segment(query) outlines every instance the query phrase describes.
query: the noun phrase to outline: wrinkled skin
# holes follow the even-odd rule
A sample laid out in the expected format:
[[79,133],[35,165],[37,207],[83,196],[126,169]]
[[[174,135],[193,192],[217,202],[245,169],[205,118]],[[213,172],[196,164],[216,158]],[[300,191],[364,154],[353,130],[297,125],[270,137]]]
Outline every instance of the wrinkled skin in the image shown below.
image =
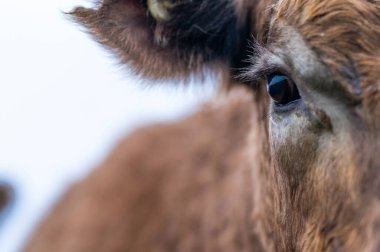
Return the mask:
[[[220,93],[189,119],[170,125],[158,125],[140,130],[122,142],[104,163],[82,182],[72,188],[35,232],[25,251],[376,251],[380,249],[380,157],[378,153],[380,147],[380,1],[348,0],[286,0],[276,1],[254,0],[219,0],[169,1],[105,0],[95,9],[76,8],[72,13],[76,20],[86,26],[99,42],[110,48],[121,60],[144,78],[155,79],[187,79],[190,74],[202,74],[205,66],[220,73]],[[297,95],[287,97],[272,93],[273,76],[285,76],[288,83],[280,87],[292,95],[297,89]]]

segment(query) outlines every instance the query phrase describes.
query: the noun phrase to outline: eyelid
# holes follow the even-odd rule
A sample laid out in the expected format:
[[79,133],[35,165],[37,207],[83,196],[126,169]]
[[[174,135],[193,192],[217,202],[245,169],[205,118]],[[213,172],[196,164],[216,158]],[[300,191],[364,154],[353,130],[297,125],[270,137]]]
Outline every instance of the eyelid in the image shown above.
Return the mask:
[[239,76],[240,79],[250,81],[254,81],[265,80],[268,76],[276,73],[279,74],[284,75],[292,79],[293,74],[289,71],[287,67],[283,65],[270,63],[266,61],[262,61],[259,64],[260,60],[261,59],[258,59],[258,63],[253,65],[252,67],[247,69],[241,74]]
[[273,66],[273,67],[270,72],[265,73],[265,75],[266,77],[276,75],[281,75],[285,76],[289,79],[295,83],[297,83],[296,79],[292,72],[287,69],[287,68],[280,66]]
[[275,73],[279,73],[288,77],[291,79],[295,79],[292,73],[291,68],[287,65],[282,57],[272,52],[267,48],[261,48],[258,54],[254,55],[250,60],[250,66],[243,70],[241,74],[238,75],[238,78],[244,81],[252,83],[253,82],[258,82],[262,80],[266,80],[266,76]]

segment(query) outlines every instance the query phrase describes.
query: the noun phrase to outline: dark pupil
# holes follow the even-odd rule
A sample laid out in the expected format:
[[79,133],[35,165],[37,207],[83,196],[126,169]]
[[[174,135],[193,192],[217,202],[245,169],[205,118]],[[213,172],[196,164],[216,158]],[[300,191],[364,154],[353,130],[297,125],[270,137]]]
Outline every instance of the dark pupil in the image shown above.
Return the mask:
[[300,96],[298,92],[297,88],[294,83],[285,76],[283,75],[274,75],[268,78],[268,84],[267,88],[268,92],[271,97],[275,102],[278,105],[285,105],[293,101],[300,99]]

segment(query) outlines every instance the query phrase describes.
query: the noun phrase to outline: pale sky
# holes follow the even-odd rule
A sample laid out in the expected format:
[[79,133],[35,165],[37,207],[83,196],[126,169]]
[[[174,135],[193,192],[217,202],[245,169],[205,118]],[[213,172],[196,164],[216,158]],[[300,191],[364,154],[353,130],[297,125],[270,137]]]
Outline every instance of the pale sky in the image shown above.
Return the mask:
[[66,188],[71,183],[83,177],[102,160],[122,136],[127,134],[140,125],[161,121],[171,121],[188,114],[196,109],[196,105],[212,95],[214,89],[208,85],[192,85],[188,88],[172,88],[174,84],[152,88],[142,87],[141,81],[116,64],[117,60],[91,40],[78,26],[69,22],[62,13],[79,4],[91,5],[89,1],[71,0],[14,0],[0,1],[0,179],[10,182],[16,188],[16,199],[5,220],[0,223],[0,252],[16,252],[20,250],[27,236],[49,207]]

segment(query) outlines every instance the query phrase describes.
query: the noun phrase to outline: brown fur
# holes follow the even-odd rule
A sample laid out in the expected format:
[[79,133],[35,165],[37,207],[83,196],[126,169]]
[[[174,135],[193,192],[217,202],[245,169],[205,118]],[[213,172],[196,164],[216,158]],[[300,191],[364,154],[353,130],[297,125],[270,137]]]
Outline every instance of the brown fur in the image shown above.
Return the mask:
[[[230,0],[221,5],[213,1],[182,1],[169,21],[155,21],[149,14],[144,1],[106,0],[96,10],[78,8],[72,13],[91,30],[98,40],[118,53],[122,59],[143,76],[150,78],[187,78],[189,73],[201,72],[205,65],[217,67],[221,73],[221,94],[189,119],[170,125],[158,125],[139,130],[120,144],[106,161],[84,181],[73,187],[44,221],[27,247],[26,251],[376,251],[380,249],[380,204],[379,200],[380,184],[380,133],[380,2],[359,0],[280,0],[276,1]],[[259,78],[274,72],[284,72],[296,82],[302,98],[302,104],[289,112],[278,112],[265,94],[265,80]],[[206,16],[208,12],[215,5],[215,10],[230,14],[219,20],[217,15]],[[237,80],[234,75],[245,69],[244,80]],[[196,40],[200,36],[201,44],[187,42]],[[196,14],[197,20],[188,18]]]
[[11,191],[8,185],[0,184],[0,214],[10,202],[11,198]]
[[[257,113],[251,108],[252,96],[245,90],[234,90],[230,95],[215,103],[204,106],[201,112],[181,122],[171,125],[158,125],[140,130],[118,145],[114,153],[90,176],[86,180],[75,186],[55,208],[55,214],[45,221],[35,239],[46,241],[31,244],[27,251],[252,251],[255,247],[251,242],[254,237],[249,220],[251,212],[252,198],[252,172],[247,163],[235,161],[244,160],[251,115]],[[233,132],[234,137],[225,137]]]

